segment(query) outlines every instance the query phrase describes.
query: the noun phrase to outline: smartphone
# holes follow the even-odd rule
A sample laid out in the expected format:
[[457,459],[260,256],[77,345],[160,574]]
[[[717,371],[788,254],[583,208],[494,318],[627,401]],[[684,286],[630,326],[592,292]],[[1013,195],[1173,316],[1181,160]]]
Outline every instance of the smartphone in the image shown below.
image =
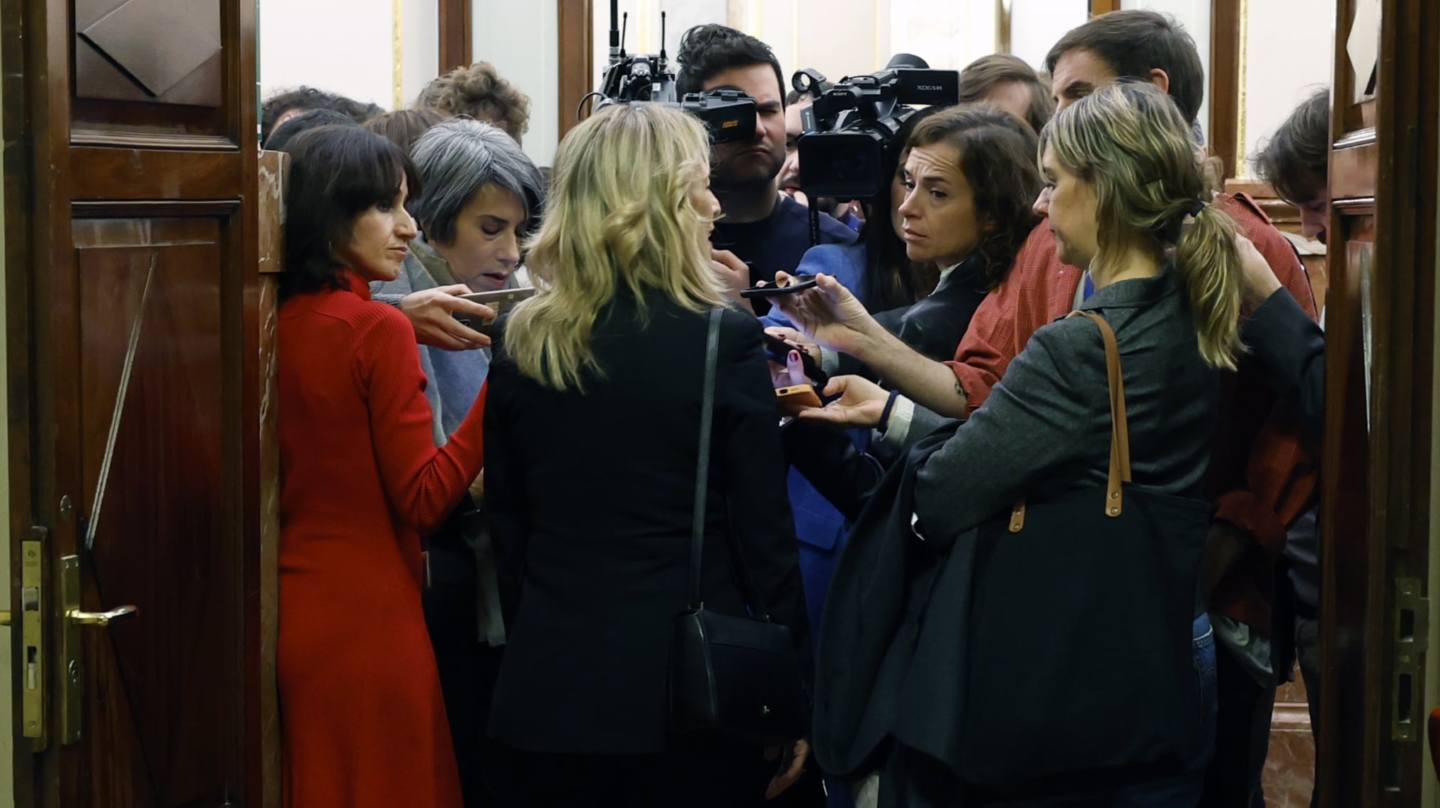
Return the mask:
[[817,283],[813,277],[802,281],[797,281],[785,286],[774,286],[754,287],[741,291],[741,296],[748,299],[753,298],[766,298],[786,295],[815,287]]
[[776,389],[778,408],[782,414],[790,416],[798,415],[802,410],[822,407],[823,403],[813,386],[807,384]]
[[[494,310],[497,318],[511,310],[521,302],[534,296],[537,290],[532,287],[519,288],[475,293],[460,296],[465,300],[487,306]],[[495,319],[473,318],[467,315],[457,314],[455,318],[465,325],[481,333],[489,335]]]
[[796,350],[800,353],[803,369],[806,377],[818,387],[823,389],[828,383],[828,376],[821,368],[816,359],[806,352],[780,338],[767,333],[763,333],[764,342],[768,358],[782,365],[786,363],[788,353],[792,350]]

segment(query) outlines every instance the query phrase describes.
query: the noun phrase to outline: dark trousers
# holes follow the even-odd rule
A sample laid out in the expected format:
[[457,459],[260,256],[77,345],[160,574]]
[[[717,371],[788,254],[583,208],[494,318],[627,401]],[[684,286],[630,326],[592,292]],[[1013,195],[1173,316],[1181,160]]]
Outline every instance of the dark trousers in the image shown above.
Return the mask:
[[766,805],[764,793],[779,764],[765,760],[760,750],[740,745],[714,742],[690,745],[680,750],[650,755],[583,755],[536,753],[502,748],[487,777],[503,808],[741,808]]
[[436,581],[423,595],[423,604],[427,625],[436,660],[466,808],[488,808],[497,804],[485,784],[484,771],[491,745],[486,735],[491,699],[503,649],[482,644],[478,639],[476,593],[473,586]]
[[1262,688],[1223,643],[1217,643],[1217,684],[1218,708],[1214,757],[1207,772],[1201,808],[1265,808],[1261,781],[1266,760],[1276,691],[1275,684]]

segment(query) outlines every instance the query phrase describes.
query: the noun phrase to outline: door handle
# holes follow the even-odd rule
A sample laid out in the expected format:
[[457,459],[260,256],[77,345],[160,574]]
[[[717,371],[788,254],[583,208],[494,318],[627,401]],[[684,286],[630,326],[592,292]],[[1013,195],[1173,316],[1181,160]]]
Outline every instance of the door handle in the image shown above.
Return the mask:
[[80,557],[72,555],[61,558],[61,610],[62,620],[60,665],[62,666],[63,692],[60,700],[61,716],[61,745],[72,745],[82,738],[83,720],[83,652],[80,630],[82,626],[109,627],[112,623],[134,617],[139,612],[136,607],[127,605],[103,612],[86,612],[81,609]]
[[104,612],[87,612],[74,609],[66,611],[66,618],[72,625],[92,625],[104,627],[112,623],[135,616],[139,612],[136,607],[128,605]]

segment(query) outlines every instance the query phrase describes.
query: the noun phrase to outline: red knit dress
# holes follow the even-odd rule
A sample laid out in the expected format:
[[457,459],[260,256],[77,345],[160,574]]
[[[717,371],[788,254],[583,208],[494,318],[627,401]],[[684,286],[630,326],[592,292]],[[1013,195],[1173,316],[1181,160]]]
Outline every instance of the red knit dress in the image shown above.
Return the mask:
[[397,308],[370,301],[367,283],[347,271],[349,290],[296,295],[281,306],[278,327],[281,514],[278,675],[283,726],[285,806],[298,808],[460,808],[459,780],[436,667],[422,610],[421,535],[432,531],[451,511],[481,468],[484,389],[465,420],[443,448],[436,449],[413,328]]

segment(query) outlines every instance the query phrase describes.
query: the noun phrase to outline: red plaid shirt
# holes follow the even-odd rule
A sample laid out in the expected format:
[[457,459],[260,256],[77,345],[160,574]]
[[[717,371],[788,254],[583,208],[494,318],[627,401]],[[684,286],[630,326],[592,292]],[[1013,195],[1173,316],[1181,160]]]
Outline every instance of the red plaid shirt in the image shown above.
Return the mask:
[[[1268,632],[1273,594],[1274,563],[1284,548],[1287,528],[1313,500],[1318,477],[1317,462],[1303,447],[1299,418],[1277,399],[1257,369],[1247,364],[1237,373],[1222,374],[1221,417],[1207,478],[1207,494],[1215,506],[1215,519],[1229,522],[1255,538],[1259,548],[1219,582],[1210,603],[1211,610]],[[1020,252],[1010,276],[979,306],[951,365],[966,394],[970,411],[978,408],[1037,329],[1072,311],[1083,271],[1059,262],[1053,236],[1044,222],[1034,230]],[[1234,219],[1241,233],[1253,241],[1283,284],[1312,318],[1316,317],[1314,298],[1306,275],[1292,247],[1251,200],[1244,196],[1218,195],[1214,204]]]

